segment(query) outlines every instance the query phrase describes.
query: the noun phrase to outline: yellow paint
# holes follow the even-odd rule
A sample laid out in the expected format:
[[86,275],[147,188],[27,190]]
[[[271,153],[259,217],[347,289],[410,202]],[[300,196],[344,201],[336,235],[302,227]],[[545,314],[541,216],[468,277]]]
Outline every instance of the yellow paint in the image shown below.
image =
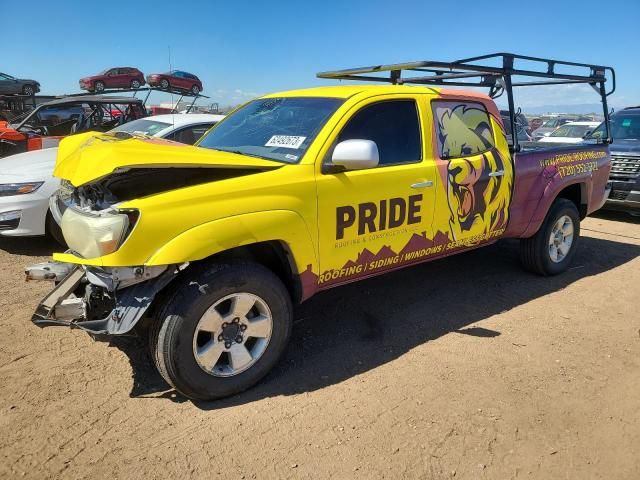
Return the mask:
[[[499,226],[484,218],[471,230],[462,232],[456,222],[456,197],[451,195],[449,162],[438,158],[432,102],[444,96],[438,89],[408,86],[368,86],[357,85],[318,88],[277,93],[267,97],[296,96],[336,97],[346,100],[323,127],[298,164],[293,165],[200,148],[134,139],[115,142],[103,135],[87,134],[69,137],[62,142],[55,174],[77,186],[107,176],[120,169],[182,166],[249,168],[263,168],[251,174],[174,190],[121,203],[118,207],[139,209],[140,218],[132,233],[117,251],[100,258],[82,259],[70,254],[55,254],[55,260],[98,266],[162,265],[198,260],[234,247],[264,241],[281,241],[290,249],[299,273],[309,268],[321,278],[321,284],[336,283],[431,255],[445,253],[448,249],[481,239],[490,240],[502,234]],[[413,163],[338,173],[323,173],[322,166],[341,129],[356,112],[371,103],[407,98],[416,102],[421,123],[422,157]],[[360,231],[352,226],[344,229],[342,238],[337,239],[337,208],[373,202],[381,212],[395,202],[396,207],[404,201],[406,210],[413,208],[414,217],[406,214],[402,225],[375,224],[375,231]],[[504,178],[512,182],[513,174],[506,142],[499,124],[493,119],[495,154],[499,154],[508,165]],[[400,255],[402,249],[417,237],[426,245],[415,253]],[[384,258],[366,260],[366,252],[376,253],[391,252]],[[509,194],[503,197],[508,211],[511,183],[500,187]],[[466,157],[471,167],[480,160]],[[411,188],[415,184],[424,184],[429,186]],[[446,99],[455,99],[449,91]],[[360,260],[363,267],[354,266]]]

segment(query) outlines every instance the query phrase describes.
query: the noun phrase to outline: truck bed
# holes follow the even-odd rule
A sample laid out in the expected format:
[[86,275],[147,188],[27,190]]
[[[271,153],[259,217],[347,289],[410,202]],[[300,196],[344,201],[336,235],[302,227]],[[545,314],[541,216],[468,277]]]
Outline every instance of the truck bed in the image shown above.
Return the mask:
[[604,144],[593,145],[589,144],[541,146],[535,142],[527,142],[522,151],[514,154],[515,176],[509,226],[505,235],[512,237],[529,237],[535,233],[544,219],[545,214],[558,193],[581,204],[579,210],[582,217],[600,208],[608,195],[608,179],[610,167],[610,156],[608,146]]

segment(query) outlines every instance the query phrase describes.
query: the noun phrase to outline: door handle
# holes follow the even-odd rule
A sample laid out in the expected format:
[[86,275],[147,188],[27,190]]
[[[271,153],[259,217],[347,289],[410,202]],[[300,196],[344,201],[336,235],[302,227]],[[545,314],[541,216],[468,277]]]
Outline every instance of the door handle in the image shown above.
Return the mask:
[[503,171],[505,170],[500,170],[498,171],[489,173],[489,177],[494,177],[503,176],[505,172]]
[[411,187],[412,188],[416,189],[419,188],[429,187],[433,186],[433,182],[431,181],[423,181],[425,182],[420,182],[412,184]]

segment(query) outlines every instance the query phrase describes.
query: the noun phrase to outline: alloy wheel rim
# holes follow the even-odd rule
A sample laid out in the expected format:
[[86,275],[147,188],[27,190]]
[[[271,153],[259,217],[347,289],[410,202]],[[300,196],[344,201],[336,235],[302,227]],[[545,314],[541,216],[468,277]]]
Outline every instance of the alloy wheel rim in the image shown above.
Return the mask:
[[552,262],[559,263],[563,261],[570,251],[574,237],[574,227],[572,219],[568,215],[564,215],[555,222],[550,234],[548,248],[550,258]]
[[193,338],[193,354],[200,368],[208,374],[218,377],[230,377],[246,371],[260,359],[266,350],[272,335],[273,325],[273,319],[270,309],[264,300],[253,294],[244,292],[240,292],[223,297],[208,308],[200,319],[196,327]]

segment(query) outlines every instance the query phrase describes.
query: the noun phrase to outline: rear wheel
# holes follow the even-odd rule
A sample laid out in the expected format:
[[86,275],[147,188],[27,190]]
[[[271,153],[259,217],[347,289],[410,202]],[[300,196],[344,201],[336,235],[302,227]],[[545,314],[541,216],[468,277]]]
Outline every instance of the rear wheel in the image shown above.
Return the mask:
[[566,270],[570,264],[574,255],[580,232],[580,220],[578,211],[574,203],[564,198],[558,198],[552,205],[542,225],[536,234],[529,238],[521,240],[520,252],[523,265],[527,270],[543,275],[553,275],[558,274]]
[[168,80],[166,79],[162,79],[160,82],[160,87],[163,89],[169,89],[170,85]]
[[150,348],[157,368],[166,381],[187,397],[194,399],[210,400],[238,393],[252,386],[265,376],[276,363],[288,343],[292,324],[292,307],[288,292],[278,277],[263,266],[255,264],[226,264],[211,266],[204,270],[187,273],[186,278],[174,285],[174,292],[159,311],[150,331]]
[[105,90],[105,86],[103,82],[101,81],[96,81],[94,84],[94,91],[99,92],[101,92]]

